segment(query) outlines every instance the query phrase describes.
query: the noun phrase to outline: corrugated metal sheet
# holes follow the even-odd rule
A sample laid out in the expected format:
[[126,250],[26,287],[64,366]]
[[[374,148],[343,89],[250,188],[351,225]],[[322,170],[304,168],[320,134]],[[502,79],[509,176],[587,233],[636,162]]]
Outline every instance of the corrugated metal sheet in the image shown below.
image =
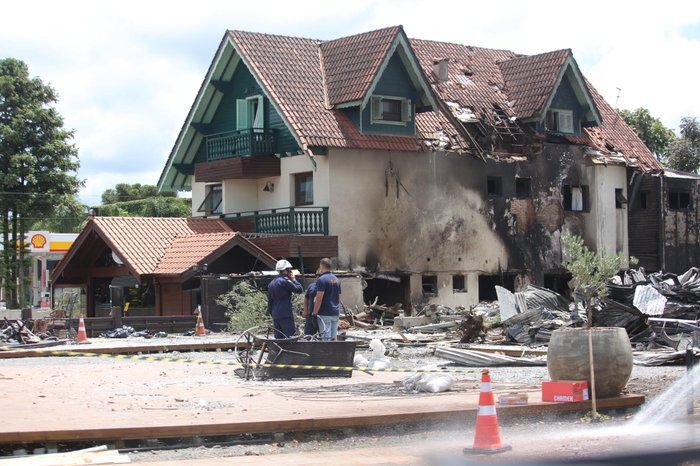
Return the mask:
[[634,306],[638,308],[643,313],[647,315],[654,316],[662,315],[667,301],[666,297],[661,294],[651,285],[641,285],[636,287],[633,302]]

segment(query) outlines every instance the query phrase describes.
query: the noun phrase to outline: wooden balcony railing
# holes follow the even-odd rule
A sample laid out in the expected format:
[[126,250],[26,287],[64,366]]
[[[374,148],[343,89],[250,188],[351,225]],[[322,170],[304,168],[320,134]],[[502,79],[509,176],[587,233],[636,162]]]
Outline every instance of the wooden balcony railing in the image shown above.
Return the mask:
[[275,141],[274,130],[258,128],[252,128],[213,134],[205,137],[206,141],[207,161],[213,161],[232,157],[262,155],[270,155],[274,153]]
[[244,212],[233,214],[226,214],[225,217],[230,218],[237,218],[244,219],[253,217],[255,225],[255,233],[282,234],[319,235],[329,235],[328,218],[328,207],[287,207],[289,208],[271,209],[262,211]]

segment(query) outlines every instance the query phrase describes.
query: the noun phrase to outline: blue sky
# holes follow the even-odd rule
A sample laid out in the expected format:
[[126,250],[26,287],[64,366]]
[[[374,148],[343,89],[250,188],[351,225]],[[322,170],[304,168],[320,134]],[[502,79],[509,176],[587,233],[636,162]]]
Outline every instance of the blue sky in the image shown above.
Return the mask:
[[177,2],[155,0],[85,1],[35,0],[31,2],[3,2],[3,26],[0,30],[0,57],[14,57],[27,62],[32,76],[37,76],[57,90],[61,99],[57,106],[68,128],[75,129],[81,164],[79,176],[87,182],[79,197],[85,204],[98,205],[101,193],[119,183],[156,184],[177,136],[220,41],[228,28],[322,39],[331,39],[401,23],[409,37],[504,49],[526,54],[571,48],[583,73],[613,106],[630,109],[645,106],[667,126],[676,129],[682,116],[700,116],[700,95],[695,84],[700,73],[700,2],[682,0],[636,3],[592,0],[585,2],[502,0],[498,2],[390,0],[319,1],[315,0],[241,2],[209,0]]

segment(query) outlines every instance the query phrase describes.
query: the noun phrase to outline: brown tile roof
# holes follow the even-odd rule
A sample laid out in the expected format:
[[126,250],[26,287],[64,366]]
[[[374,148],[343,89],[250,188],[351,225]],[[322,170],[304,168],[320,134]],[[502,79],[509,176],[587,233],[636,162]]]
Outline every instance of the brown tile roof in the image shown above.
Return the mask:
[[613,151],[621,153],[628,163],[638,166],[643,171],[659,173],[664,168],[635,132],[603,98],[592,85],[586,79],[586,83],[603,120],[603,124],[599,127],[585,128],[584,132],[589,136],[591,145],[604,153],[609,153]]
[[[343,112],[327,108],[323,77],[321,70],[321,51],[328,51],[330,62],[337,62],[343,57],[351,57],[360,68],[353,79],[342,71],[331,75],[334,100],[361,97],[373,79],[379,65],[400,28],[394,27],[333,41],[327,46],[317,40],[237,31],[228,31],[229,35],[254,74],[262,84],[276,103],[303,146],[320,146],[402,151],[418,151],[418,139],[413,136],[391,136],[362,134]],[[367,44],[371,44],[371,53],[366,57],[361,56]],[[419,134],[431,135],[435,128],[431,127],[427,132],[419,129]]]
[[538,116],[554,89],[558,75],[566,61],[572,54],[570,49],[566,49],[529,56],[522,56],[501,62],[500,66],[506,91],[512,100],[514,114],[521,119],[528,119]]
[[[567,49],[530,56],[517,56],[510,51],[473,47],[457,44],[411,39],[411,44],[426,74],[431,75],[433,61],[445,58],[449,59],[449,79],[445,82],[434,82],[433,89],[440,99],[447,102],[455,102],[461,107],[469,107],[477,117],[495,125],[493,106],[498,105],[506,115],[524,119],[532,117],[546,102],[562,66],[571,55],[571,51]],[[572,144],[587,144],[605,154],[610,154],[613,148],[622,153],[627,161],[645,171],[656,172],[662,170],[662,166],[635,133],[606,102],[590,83],[585,81],[602,118],[602,126],[584,129],[583,137],[568,138]]]
[[331,106],[341,103],[356,101],[362,99],[366,94],[381,65],[388,53],[393,41],[402,30],[401,26],[396,26],[325,42],[320,44],[323,67],[328,99]]
[[117,251],[127,266],[131,267],[137,275],[151,274],[155,272],[161,260],[176,239],[180,237],[218,233],[233,234],[232,230],[220,219],[187,218],[120,217],[96,217],[90,221],[105,239],[109,247]]
[[[459,133],[444,111],[423,113],[416,116],[417,137],[360,134],[356,126],[342,111],[329,109],[330,105],[359,99],[364,96],[392,42],[403,29],[397,26],[326,42],[311,39],[228,30],[228,35],[252,72],[270,95],[303,147],[318,146],[404,151],[419,151],[420,139],[433,139],[437,130],[451,137]],[[571,51],[567,49],[530,56],[519,56],[508,50],[489,49],[435,41],[411,39],[410,43],[425,75],[432,78],[433,92],[442,100],[473,112],[476,119],[495,127],[504,124],[499,113],[507,118],[530,119],[541,109],[551,92],[562,66],[571,55]],[[576,138],[572,144],[586,140],[597,149],[609,153],[611,146],[620,149],[630,162],[638,164],[644,170],[660,170],[661,166],[632,130],[623,123],[589,83],[591,93],[603,119],[603,127],[587,129],[584,138]],[[449,80],[438,83],[432,69],[434,61],[449,58]],[[459,137],[454,137],[454,148],[460,150],[468,145]]]
[[[494,103],[498,105],[510,116],[514,116],[508,106],[508,97],[502,90],[504,86],[503,81],[498,63],[515,57],[514,53],[509,51],[474,47],[458,44],[415,39],[411,39],[410,42],[423,68],[424,73],[434,79],[433,89],[439,98],[447,102],[456,102],[461,108],[469,107],[476,116],[492,123]],[[448,72],[448,80],[438,83],[432,69],[434,61],[445,58],[449,59]]]
[[155,274],[180,274],[190,269],[204,258],[212,254],[231,240],[237,234],[233,232],[226,233],[214,233],[193,235],[178,237],[174,238],[153,272]]

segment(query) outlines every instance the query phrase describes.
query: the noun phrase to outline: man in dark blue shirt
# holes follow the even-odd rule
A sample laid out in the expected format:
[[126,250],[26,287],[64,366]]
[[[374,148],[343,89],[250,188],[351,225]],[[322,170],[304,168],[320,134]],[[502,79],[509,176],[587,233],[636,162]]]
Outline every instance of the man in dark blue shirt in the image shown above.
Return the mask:
[[335,275],[331,273],[332,262],[329,258],[325,258],[320,261],[318,273],[321,274],[316,282],[316,296],[314,300],[313,314],[318,317],[317,322],[323,341],[337,340],[337,332],[339,320],[341,288],[339,280]]
[[268,287],[268,311],[272,317],[275,334],[275,338],[279,339],[293,337],[296,333],[296,326],[293,313],[291,297],[293,293],[302,293],[303,289],[301,284],[297,282],[292,272],[292,266],[287,260],[279,260],[276,265],[276,269],[279,275],[271,281]]
[[316,293],[316,282],[309,284],[305,293],[303,316],[305,318],[304,335],[314,336],[318,331],[317,316],[312,315]]

